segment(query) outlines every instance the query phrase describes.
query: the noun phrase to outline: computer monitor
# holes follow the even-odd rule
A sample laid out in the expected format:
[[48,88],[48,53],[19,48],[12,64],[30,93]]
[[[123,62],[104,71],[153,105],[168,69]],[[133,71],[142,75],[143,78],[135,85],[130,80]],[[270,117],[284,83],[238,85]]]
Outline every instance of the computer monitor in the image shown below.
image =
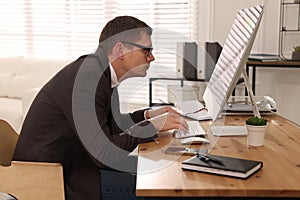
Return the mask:
[[[245,65],[251,50],[263,13],[263,5],[257,6],[245,9],[239,10],[235,18],[220,55],[204,93],[203,98],[209,113],[214,121],[218,118],[232,93],[235,86],[243,71],[246,79],[246,85],[251,99],[253,95],[245,69]],[[252,102],[254,106],[254,115],[260,116],[256,103]]]

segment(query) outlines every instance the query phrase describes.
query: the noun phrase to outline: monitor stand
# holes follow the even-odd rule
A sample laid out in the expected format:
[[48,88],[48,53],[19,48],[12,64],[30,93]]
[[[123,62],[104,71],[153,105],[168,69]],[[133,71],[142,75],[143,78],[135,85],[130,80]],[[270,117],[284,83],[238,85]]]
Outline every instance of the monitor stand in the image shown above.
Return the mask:
[[243,70],[244,79],[247,91],[248,91],[249,97],[252,105],[254,116],[256,116],[260,118],[261,117],[257,103],[254,100],[254,96],[252,88],[251,88],[249,79],[248,75],[246,71],[246,70],[245,66]]
[[[211,126],[210,129],[213,135],[216,136],[246,136],[247,134],[246,126],[227,126],[223,125],[225,126]],[[249,78],[246,71],[246,70],[245,66],[243,70],[244,79],[247,91],[248,91],[250,101],[251,101],[253,113],[254,113],[254,116],[261,117],[258,106],[257,105],[254,99],[254,95],[252,89],[250,85]]]

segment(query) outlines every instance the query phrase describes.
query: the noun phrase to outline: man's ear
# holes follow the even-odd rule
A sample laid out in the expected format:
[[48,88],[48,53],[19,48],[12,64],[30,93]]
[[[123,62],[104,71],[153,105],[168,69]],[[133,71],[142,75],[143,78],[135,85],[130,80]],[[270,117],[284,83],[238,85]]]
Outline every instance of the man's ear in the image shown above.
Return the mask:
[[116,58],[116,59],[120,59],[123,60],[124,58],[124,46],[121,42],[117,42],[114,47],[113,49],[113,53]]

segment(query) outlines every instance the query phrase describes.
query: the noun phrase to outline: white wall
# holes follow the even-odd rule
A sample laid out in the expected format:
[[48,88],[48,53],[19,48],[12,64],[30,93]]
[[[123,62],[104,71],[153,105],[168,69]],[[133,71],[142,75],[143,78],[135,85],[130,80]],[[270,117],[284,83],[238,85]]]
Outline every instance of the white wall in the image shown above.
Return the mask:
[[[220,44],[224,44],[227,34],[231,27],[232,23],[237,11],[240,9],[257,5],[264,3],[265,7],[265,12],[253,47],[251,52],[268,53],[278,53],[279,35],[280,0],[207,0],[207,9],[211,12],[206,14],[209,16],[210,23],[206,24],[207,31],[202,35],[201,39],[206,38],[210,40],[218,41]],[[300,107],[298,103],[300,98],[300,69],[264,68],[257,69],[256,90],[256,96],[270,95],[277,101],[278,113],[295,122],[300,124]],[[294,39],[293,43],[300,44],[300,40]]]
[[265,5],[264,15],[254,44],[252,50],[252,51],[257,52],[277,53],[278,51],[279,22],[280,2],[279,0],[274,0],[270,1],[266,0],[265,1],[259,0],[242,0],[244,1],[236,0],[213,0],[214,4],[212,11],[214,14],[214,18],[212,23],[213,29],[213,39],[218,41],[223,44],[231,27],[234,18],[238,10],[249,7],[258,5],[263,4]]

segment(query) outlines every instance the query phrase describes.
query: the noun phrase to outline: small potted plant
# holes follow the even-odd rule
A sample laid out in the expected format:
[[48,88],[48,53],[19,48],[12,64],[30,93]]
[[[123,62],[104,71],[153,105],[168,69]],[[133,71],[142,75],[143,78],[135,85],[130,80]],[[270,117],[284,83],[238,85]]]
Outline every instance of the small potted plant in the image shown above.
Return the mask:
[[265,132],[267,124],[267,119],[260,117],[254,116],[256,117],[251,117],[246,120],[246,124],[248,133],[248,137],[247,139],[248,145],[255,146],[262,146],[264,143]]
[[300,46],[296,46],[295,45],[294,50],[292,53],[292,60],[300,60]]
[[254,116],[256,117],[251,117],[246,120],[246,124],[248,125],[257,126],[263,126],[267,125],[267,119],[265,119],[260,117]]

